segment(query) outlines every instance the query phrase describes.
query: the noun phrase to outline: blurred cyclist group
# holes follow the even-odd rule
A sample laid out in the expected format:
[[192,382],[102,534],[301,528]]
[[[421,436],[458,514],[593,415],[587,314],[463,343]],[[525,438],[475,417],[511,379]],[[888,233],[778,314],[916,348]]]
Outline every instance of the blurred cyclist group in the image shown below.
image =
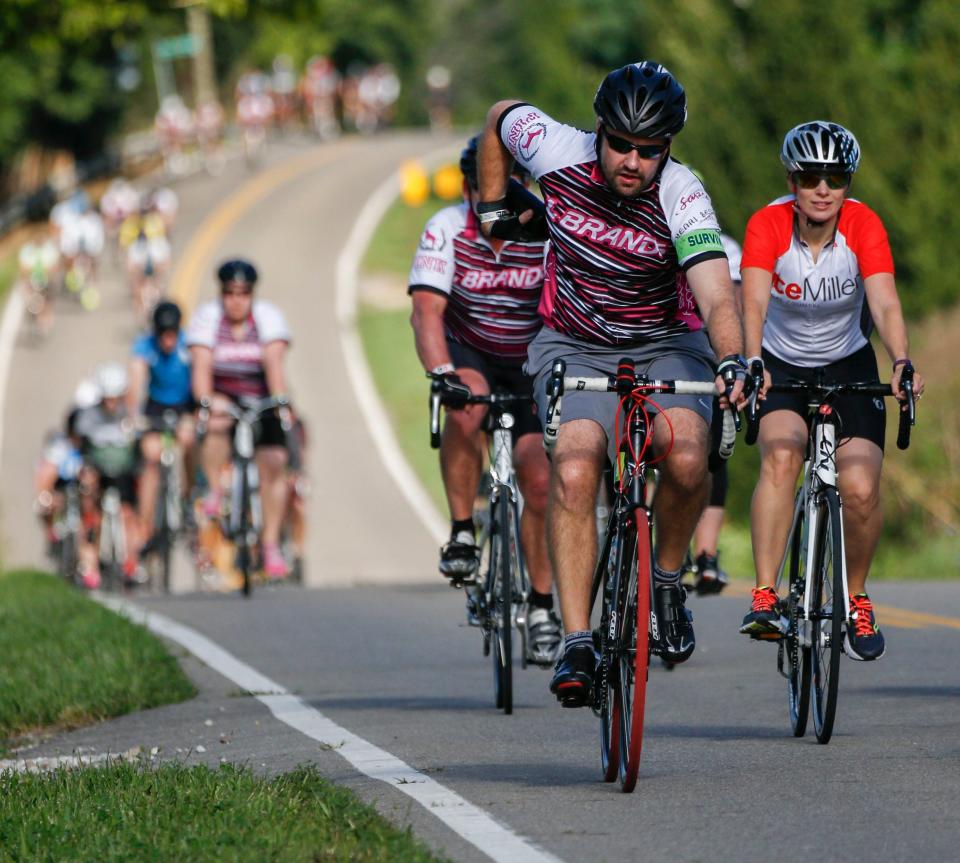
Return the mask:
[[[321,55],[312,56],[299,74],[289,56],[277,55],[269,70],[251,68],[241,74],[235,84],[233,109],[238,135],[249,163],[256,164],[262,156],[269,134],[273,131],[283,134],[295,127],[305,128],[322,140],[335,138],[345,129],[367,134],[386,127],[391,122],[400,90],[400,81],[391,64],[381,63],[370,66],[352,66],[342,75],[331,58]],[[155,119],[155,130],[168,173],[172,176],[186,174],[193,162],[191,154],[197,154],[208,173],[218,174],[224,166],[223,141],[227,116],[225,110],[216,100],[207,100],[190,109],[177,94],[164,97]]]
[[55,303],[58,297],[72,299],[88,312],[100,306],[99,281],[106,257],[123,270],[136,320],[145,324],[164,290],[171,259],[170,236],[176,221],[179,204],[178,196],[171,188],[155,187],[143,192],[136,190],[127,180],[115,179],[104,192],[96,208],[85,190],[80,189],[52,208],[48,224],[21,247],[18,257],[20,289],[23,293],[31,334],[45,338],[53,328]]
[[[19,251],[21,287],[37,327],[48,335],[53,324],[53,301],[59,294],[76,294],[91,312],[100,304],[97,287],[110,263],[127,284],[137,333],[127,358],[101,364],[78,382],[62,427],[47,436],[35,474],[36,508],[53,554],[62,538],[68,486],[76,487],[81,521],[74,570],[64,575],[92,590],[101,585],[101,506],[108,489],[115,489],[122,524],[122,575],[127,586],[143,583],[147,578],[144,562],[156,550],[161,458],[165,447],[164,433],[172,434],[182,511],[198,568],[211,575],[213,568],[210,551],[197,538],[204,522],[217,522],[226,506],[222,489],[228,478],[233,424],[226,405],[273,396],[283,404],[291,426],[282,428],[275,413],[263,416],[255,448],[264,516],[259,561],[267,578],[280,579],[298,564],[303,552],[303,499],[307,489],[301,461],[304,442],[303,425],[289,407],[284,364],[291,333],[279,308],[253,295],[259,280],[257,268],[249,261],[238,257],[225,261],[215,270],[218,298],[199,307],[188,323],[179,307],[165,296],[172,258],[170,237],[177,217],[178,197],[170,188],[135,189],[126,179],[113,180],[103,193],[97,208],[84,190],[74,193],[52,210],[49,227]],[[291,466],[287,445],[296,438],[296,462]],[[289,539],[281,552],[281,533]]]

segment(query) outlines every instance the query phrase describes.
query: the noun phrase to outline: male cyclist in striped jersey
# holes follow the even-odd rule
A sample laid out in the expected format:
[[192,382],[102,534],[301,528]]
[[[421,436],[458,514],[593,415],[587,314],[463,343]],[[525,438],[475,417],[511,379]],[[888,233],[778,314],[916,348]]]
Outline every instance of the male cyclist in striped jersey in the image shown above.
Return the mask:
[[[550,239],[540,311],[545,325],[529,347],[527,369],[535,378],[534,392],[542,415],[546,408],[545,383],[555,359],[565,358],[570,374],[608,374],[623,356],[631,356],[638,370],[654,378],[715,380],[721,393],[724,374],[731,382],[729,397],[741,403],[746,364],[742,357],[742,329],[715,213],[704,187],[690,170],[670,157],[670,144],[687,119],[683,86],[659,63],[641,62],[612,71],[601,83],[594,101],[596,128],[588,133],[560,123],[526,102],[500,101],[491,108],[480,143],[478,215],[485,235],[510,238],[532,217],[505,197],[510,161],[516,158],[541,183]],[[565,706],[590,704],[596,667],[589,617],[590,586],[596,554],[595,501],[603,467],[612,456],[617,399],[601,393],[571,392],[564,399],[564,414],[553,459],[547,519],[549,547],[556,574],[565,631],[564,652],[550,687]],[[658,398],[669,424],[659,414],[654,421],[654,445],[662,454],[669,445],[672,427],[676,441],[663,463],[656,503],[655,602],[661,625],[660,650],[672,662],[684,662],[694,650],[694,632],[679,581],[685,554],[706,499],[708,435],[713,405],[707,397],[663,396]],[[715,370],[715,353],[723,358]]]
[[[467,584],[468,621],[476,623],[472,589],[479,563],[472,514],[483,463],[483,421],[486,410],[481,405],[456,406],[457,391],[466,387],[474,394],[487,394],[494,388],[518,395],[531,395],[532,381],[522,371],[529,343],[542,326],[537,311],[543,286],[544,244],[543,238],[488,239],[481,234],[474,209],[477,199],[477,138],[472,138],[462,153],[460,165],[464,178],[464,203],[441,210],[428,221],[420,240],[409,279],[416,349],[426,371],[443,378],[448,409],[440,451],[441,468],[451,515],[451,540],[441,548],[440,570],[454,585]],[[521,523],[523,547],[531,581],[530,606],[526,614],[529,658],[542,666],[554,663],[560,644],[560,622],[553,609],[552,572],[546,548],[545,515],[549,468],[541,442],[542,430],[532,405],[514,408],[514,457],[524,505]]]

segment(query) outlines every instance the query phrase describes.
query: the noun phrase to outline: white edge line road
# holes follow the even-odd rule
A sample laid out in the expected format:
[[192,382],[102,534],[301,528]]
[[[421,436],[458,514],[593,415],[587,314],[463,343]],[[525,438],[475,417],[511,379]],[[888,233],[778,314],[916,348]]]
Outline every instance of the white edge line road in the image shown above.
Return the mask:
[[412,798],[459,836],[498,863],[560,863],[560,858],[544,851],[456,793],[392,755],[351,732],[196,631],[162,615],[150,612],[123,599],[93,593],[93,597],[102,604],[187,649],[200,660],[263,703],[277,719],[307,736],[327,745],[360,772],[369,777],[383,782]]
[[[356,324],[360,261],[378,224],[399,193],[399,181],[395,171],[367,200],[338,259],[336,269],[336,312],[347,373],[368,428],[383,462],[405,498],[438,544],[446,541],[449,527],[404,456],[395,435],[386,410],[377,392]],[[421,161],[428,163],[442,156],[449,156],[451,147],[446,147],[428,154]]]

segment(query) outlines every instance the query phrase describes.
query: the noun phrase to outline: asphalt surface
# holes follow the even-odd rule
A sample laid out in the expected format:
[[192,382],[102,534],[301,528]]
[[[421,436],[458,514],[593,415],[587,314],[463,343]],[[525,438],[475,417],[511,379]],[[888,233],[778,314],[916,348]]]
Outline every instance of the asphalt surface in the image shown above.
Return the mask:
[[[280,301],[295,329],[291,368],[297,402],[315,430],[312,469],[316,491],[311,516],[310,579],[317,584],[356,584],[319,590],[282,587],[258,591],[248,603],[231,595],[144,597],[142,604],[195,628],[342,725],[438,780],[564,861],[778,859],[788,861],[956,859],[960,828],[960,690],[956,659],[960,645],[960,595],[951,583],[873,585],[888,642],[887,655],[877,663],[842,662],[839,707],[833,741],[826,747],[790,735],[785,683],[775,670],[775,647],[750,641],[735,632],[747,605],[744,594],[691,600],[699,646],[690,663],[671,671],[651,669],[644,759],[637,791],[628,796],[599,781],[598,724],[588,711],[561,710],[546,690],[549,672],[534,668],[516,672],[515,714],[507,718],[493,708],[490,662],[482,658],[479,634],[463,625],[462,594],[437,583],[434,544],[379,466],[343,375],[333,313],[333,262],[364,199],[402,157],[437,145],[423,136],[401,136],[362,142],[342,141],[333,160],[263,199],[254,211],[239,218],[211,255],[242,248],[263,265],[265,295]],[[291,730],[219,676],[187,657],[185,664],[200,686],[200,698],[68,734],[34,748],[32,755],[158,747],[157,756],[214,763],[225,757],[271,773],[310,760],[457,861],[485,859],[438,820],[388,786],[359,776],[333,751]],[[65,314],[52,343],[38,350],[17,349],[5,417],[2,512],[8,562],[38,562],[37,532],[25,502],[41,429],[56,422],[79,373],[124,349],[132,334],[121,296],[98,317]],[[178,186],[183,205],[177,243],[181,244],[246,176],[236,164],[222,177]],[[303,148],[292,143],[271,158],[300,157]]]

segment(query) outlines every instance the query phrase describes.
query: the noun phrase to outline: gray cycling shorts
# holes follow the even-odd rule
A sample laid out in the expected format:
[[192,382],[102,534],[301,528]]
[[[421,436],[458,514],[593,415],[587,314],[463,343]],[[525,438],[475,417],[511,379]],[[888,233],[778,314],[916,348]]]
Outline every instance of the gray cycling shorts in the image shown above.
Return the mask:
[[[615,374],[620,358],[631,357],[637,372],[658,379],[714,381],[716,360],[704,331],[691,332],[636,346],[610,346],[590,344],[543,327],[528,347],[528,357],[525,370],[534,380],[533,390],[539,415],[545,423],[548,403],[546,386],[554,361],[564,359],[567,364],[567,376],[601,376]],[[610,453],[613,460],[613,432],[619,401],[614,393],[575,391],[567,390],[563,395],[561,424],[580,419],[593,420],[603,428],[608,438]],[[700,415],[709,427],[712,417],[713,399],[707,396],[657,394],[653,400],[664,409],[680,407],[689,409]]]

